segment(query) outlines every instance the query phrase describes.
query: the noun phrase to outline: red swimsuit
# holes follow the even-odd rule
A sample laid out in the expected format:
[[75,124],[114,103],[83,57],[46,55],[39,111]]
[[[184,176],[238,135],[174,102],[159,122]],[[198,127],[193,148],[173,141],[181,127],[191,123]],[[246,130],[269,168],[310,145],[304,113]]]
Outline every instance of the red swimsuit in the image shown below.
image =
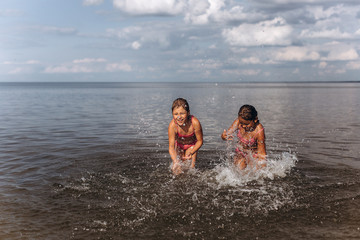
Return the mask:
[[[191,147],[195,145],[197,141],[195,133],[195,131],[188,135],[181,135],[179,132],[179,126],[177,126],[178,128],[178,130],[176,134],[176,138],[175,145],[181,149],[184,150],[186,150]],[[191,116],[191,126],[192,124],[192,120],[193,116]]]
[[[253,147],[255,147],[257,144],[256,138],[255,137],[248,139],[244,138],[241,133],[240,128],[237,135],[240,143],[240,144],[245,145],[250,148]],[[240,154],[244,157],[246,157],[248,154],[245,152],[239,149],[239,146],[235,151]],[[255,135],[255,136],[257,135],[265,129],[263,128],[262,127]],[[254,152],[253,157],[255,157],[258,155],[255,153]]]

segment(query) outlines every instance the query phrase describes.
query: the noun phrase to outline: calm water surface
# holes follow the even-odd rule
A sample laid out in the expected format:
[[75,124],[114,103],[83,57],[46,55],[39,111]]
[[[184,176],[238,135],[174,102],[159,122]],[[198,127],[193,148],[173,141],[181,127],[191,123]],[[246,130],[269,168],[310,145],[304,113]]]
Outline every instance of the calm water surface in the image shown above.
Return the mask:
[[[360,239],[360,117],[360,83],[319,83],[287,84],[283,83],[255,84],[173,84],[89,83],[0,83],[0,239]],[[267,168],[257,172],[239,172],[231,166],[232,146],[222,141],[220,135],[224,128],[228,128],[236,117],[239,107],[244,104],[252,104],[257,108],[260,120],[266,129],[268,160]],[[169,169],[170,161],[167,142],[167,128],[172,116],[170,110],[172,102],[176,97],[185,97],[189,102],[191,111],[202,123],[205,143],[200,151],[196,170],[174,178]]]

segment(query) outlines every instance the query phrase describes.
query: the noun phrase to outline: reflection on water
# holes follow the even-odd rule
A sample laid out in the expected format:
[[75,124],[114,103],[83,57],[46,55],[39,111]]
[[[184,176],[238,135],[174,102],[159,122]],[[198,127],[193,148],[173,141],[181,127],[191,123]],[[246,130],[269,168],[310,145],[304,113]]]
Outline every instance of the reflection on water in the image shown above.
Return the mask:
[[[192,84],[115,84],[0,84],[0,230],[0,239],[248,239],[355,239],[360,237],[359,222],[360,193],[359,154],[360,115],[357,111],[360,103],[360,85],[356,84]],[[232,165],[231,157],[232,151],[220,138],[221,132],[231,124],[236,117],[238,108],[245,103],[254,105],[258,109],[260,121],[266,128],[268,159],[267,167],[257,171],[237,171]],[[196,170],[174,177],[169,169],[170,159],[167,150],[167,127],[171,118],[170,105],[177,96],[188,99],[192,114],[199,118],[203,127],[205,143],[200,152]]]

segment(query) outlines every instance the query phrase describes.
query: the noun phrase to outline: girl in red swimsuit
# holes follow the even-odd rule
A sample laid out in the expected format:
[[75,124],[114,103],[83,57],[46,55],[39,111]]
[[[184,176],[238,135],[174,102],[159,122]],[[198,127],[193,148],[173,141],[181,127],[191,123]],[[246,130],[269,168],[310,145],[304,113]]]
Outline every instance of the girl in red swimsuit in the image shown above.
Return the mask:
[[197,157],[197,153],[203,143],[203,137],[202,128],[200,123],[198,119],[190,114],[189,105],[186,100],[182,98],[177,98],[173,103],[172,108],[172,112],[173,118],[169,125],[168,129],[169,143],[169,152],[173,163],[172,166],[172,170],[175,175],[182,173],[183,171],[182,166],[183,168],[185,162],[191,161],[190,168],[194,168]]
[[266,157],[266,151],[265,138],[264,127],[259,121],[257,117],[257,111],[253,106],[249,105],[243,105],[240,109],[238,113],[238,117],[233,123],[228,130],[224,130],[221,136],[222,140],[233,140],[232,134],[237,131],[238,142],[238,146],[235,150],[236,154],[234,158],[234,163],[239,166],[240,170],[246,168],[248,165],[253,166],[253,159],[263,162],[260,164],[255,163],[256,167],[263,167],[266,165],[264,161]]

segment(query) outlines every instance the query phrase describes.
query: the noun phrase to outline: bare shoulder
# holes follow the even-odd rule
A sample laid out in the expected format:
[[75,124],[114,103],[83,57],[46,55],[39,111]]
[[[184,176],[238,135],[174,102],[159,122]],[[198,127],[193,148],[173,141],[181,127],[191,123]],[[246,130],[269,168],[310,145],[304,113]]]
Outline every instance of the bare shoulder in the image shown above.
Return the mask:
[[264,129],[264,126],[260,123],[259,122],[256,128],[256,130],[260,130]]
[[265,130],[263,125],[260,123],[256,126],[255,132],[256,130],[256,133],[258,133],[262,135],[263,135]]
[[192,123],[195,128],[201,128],[201,124],[199,120],[198,121],[198,117],[197,119],[194,115],[191,120]]
[[173,118],[169,124],[169,129],[175,129],[176,128],[176,124],[174,120]]
[[233,125],[239,125],[239,120],[240,119],[236,118],[233,123]]

